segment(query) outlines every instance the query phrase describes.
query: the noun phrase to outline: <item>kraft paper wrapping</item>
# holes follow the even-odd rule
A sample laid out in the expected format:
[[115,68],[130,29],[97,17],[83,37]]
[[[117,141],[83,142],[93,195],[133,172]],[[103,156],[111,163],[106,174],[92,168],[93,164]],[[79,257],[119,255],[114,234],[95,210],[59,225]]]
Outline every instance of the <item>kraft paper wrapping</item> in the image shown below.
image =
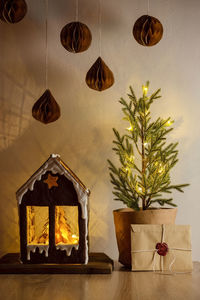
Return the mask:
[[[192,260],[191,237],[191,231],[189,225],[140,225],[133,224],[135,225],[131,225],[131,249],[132,267],[132,271],[159,271],[186,272],[192,270]],[[165,256],[159,255],[156,247],[157,243],[166,243],[168,247],[168,250]]]

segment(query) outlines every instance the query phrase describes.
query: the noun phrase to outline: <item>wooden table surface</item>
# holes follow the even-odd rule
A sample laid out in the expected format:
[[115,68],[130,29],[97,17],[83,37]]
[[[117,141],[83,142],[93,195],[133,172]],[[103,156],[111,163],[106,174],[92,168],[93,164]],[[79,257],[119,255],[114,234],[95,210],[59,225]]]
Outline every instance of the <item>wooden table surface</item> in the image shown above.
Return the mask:
[[136,272],[126,271],[119,267],[119,263],[116,263],[115,270],[111,275],[62,275],[58,274],[34,275],[0,275],[0,300],[67,300],[127,300],[131,299],[152,300],[160,299],[167,300],[186,300],[200,300],[200,262],[194,262],[194,270],[192,274],[162,275],[150,272]]

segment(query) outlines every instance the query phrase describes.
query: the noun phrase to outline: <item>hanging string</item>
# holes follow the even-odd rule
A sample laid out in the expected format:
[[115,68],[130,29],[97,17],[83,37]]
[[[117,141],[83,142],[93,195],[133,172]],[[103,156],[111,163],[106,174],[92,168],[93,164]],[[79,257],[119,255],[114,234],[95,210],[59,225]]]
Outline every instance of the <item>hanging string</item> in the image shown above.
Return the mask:
[[76,14],[75,19],[77,23],[78,20],[78,14],[79,6],[79,2],[80,1],[76,0]]
[[48,86],[48,0],[45,0],[46,15],[45,26],[45,54],[46,52],[45,57],[45,86],[47,90]]
[[99,56],[101,56],[101,46],[102,32],[101,28],[102,22],[102,0],[99,0]]
[[147,15],[149,15],[150,5],[150,0],[147,0]]

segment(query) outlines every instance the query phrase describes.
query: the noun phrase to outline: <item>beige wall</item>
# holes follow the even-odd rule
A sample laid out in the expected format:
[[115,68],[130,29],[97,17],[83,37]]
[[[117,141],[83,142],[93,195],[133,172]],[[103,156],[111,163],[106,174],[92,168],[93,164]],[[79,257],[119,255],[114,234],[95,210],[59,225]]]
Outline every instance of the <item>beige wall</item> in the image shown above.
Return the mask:
[[15,192],[48,157],[50,153],[59,153],[62,158],[91,190],[90,207],[90,234],[91,250],[105,252],[114,258],[118,257],[113,224],[112,210],[121,207],[121,203],[112,201],[112,189],[109,179],[106,159],[112,157],[112,127],[124,128],[119,101],[120,96],[126,97],[129,85],[133,85],[138,93],[142,84],[147,80],[151,81],[150,92],[161,87],[163,98],[153,107],[155,116],[160,115],[164,117],[170,116],[176,120],[174,133],[170,136],[174,140],[179,140],[180,161],[173,173],[174,180],[178,183],[191,182],[184,194],[174,193],[174,198],[179,208],[177,224],[192,224],[193,259],[200,260],[199,217],[200,206],[199,195],[200,174],[199,170],[200,156],[199,121],[200,101],[199,97],[200,65],[200,41],[199,37],[200,19],[200,2],[196,0],[157,0],[151,1],[150,14],[160,19],[164,27],[164,36],[160,43],[154,47],[146,48],[137,44],[132,35],[132,27],[136,19],[146,12],[146,1],[117,0],[103,1],[102,30],[102,57],[115,74],[115,85],[106,91],[100,93],[88,88],[85,83],[85,74],[99,55],[98,44],[98,1],[86,0],[79,0],[80,20],[90,27],[93,37],[92,44],[88,51],[81,54],[70,54],[61,46],[59,37],[60,31],[65,24],[74,20],[75,1],[49,0],[49,87],[60,106],[62,117],[54,123],[45,126],[34,120],[31,115],[32,106],[44,91],[45,57],[44,36],[45,38],[44,18],[45,12],[43,0],[27,0],[29,10],[25,20],[15,25],[0,23],[0,223],[0,252],[19,251],[18,220]]

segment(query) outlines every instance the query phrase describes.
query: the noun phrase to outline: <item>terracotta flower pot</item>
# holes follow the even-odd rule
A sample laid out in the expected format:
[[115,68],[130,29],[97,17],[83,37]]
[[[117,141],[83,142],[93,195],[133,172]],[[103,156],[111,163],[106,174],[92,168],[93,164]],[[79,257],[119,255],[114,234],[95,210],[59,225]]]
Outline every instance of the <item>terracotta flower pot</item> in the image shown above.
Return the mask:
[[117,241],[119,253],[119,262],[128,267],[131,267],[131,248],[130,227],[131,224],[174,224],[177,212],[177,208],[164,208],[160,209],[158,208],[154,208],[146,210],[135,211],[130,208],[126,208],[113,211],[114,219],[116,234]]

